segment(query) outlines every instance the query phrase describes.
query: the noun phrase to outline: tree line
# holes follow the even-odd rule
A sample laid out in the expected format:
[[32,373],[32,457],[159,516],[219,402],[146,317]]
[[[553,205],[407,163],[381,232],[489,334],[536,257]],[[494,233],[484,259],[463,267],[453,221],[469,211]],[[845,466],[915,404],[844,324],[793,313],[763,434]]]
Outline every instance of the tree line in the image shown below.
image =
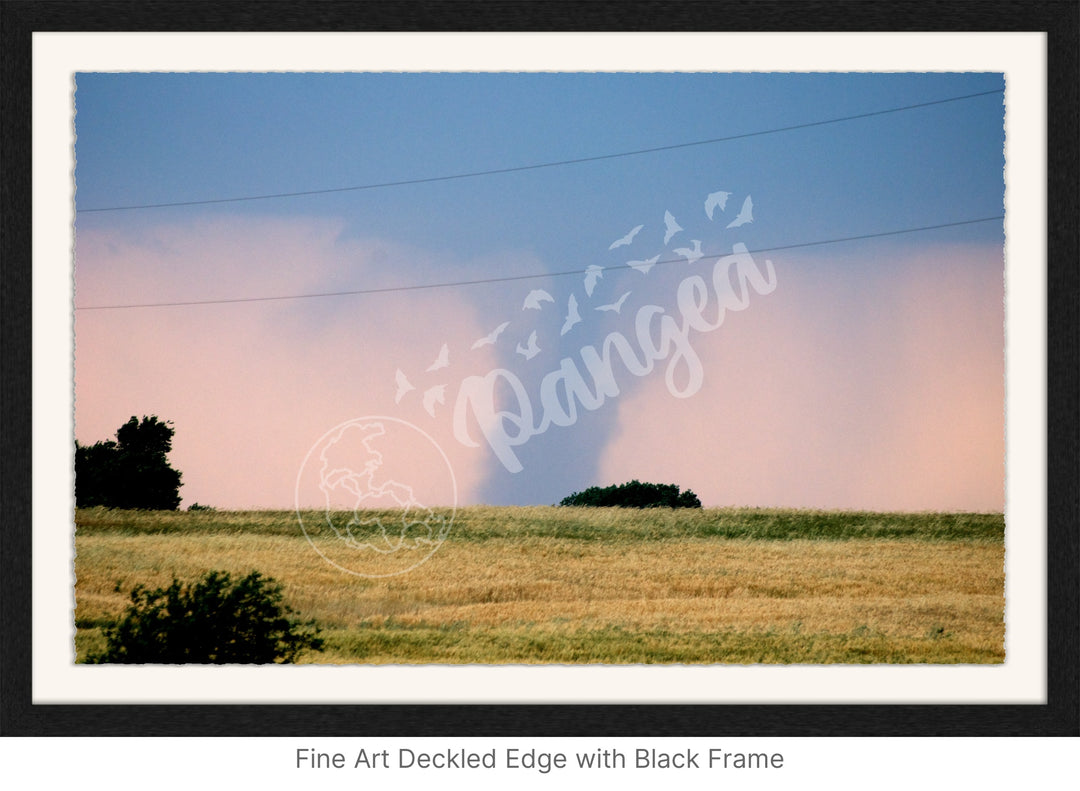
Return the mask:
[[174,431],[171,422],[158,420],[157,416],[143,416],[141,420],[133,416],[115,432],[115,440],[100,441],[88,446],[76,442],[75,461],[75,485],[76,507],[83,508],[98,506],[128,509],[177,510],[181,501],[180,492],[182,474],[170,466],[167,455],[171,450]]
[[604,487],[591,487],[581,492],[576,492],[566,497],[560,502],[560,506],[617,507],[647,508],[654,507],[687,508],[702,508],[701,502],[697,495],[688,489],[681,492],[678,485],[668,484],[642,483],[636,479],[626,483]]

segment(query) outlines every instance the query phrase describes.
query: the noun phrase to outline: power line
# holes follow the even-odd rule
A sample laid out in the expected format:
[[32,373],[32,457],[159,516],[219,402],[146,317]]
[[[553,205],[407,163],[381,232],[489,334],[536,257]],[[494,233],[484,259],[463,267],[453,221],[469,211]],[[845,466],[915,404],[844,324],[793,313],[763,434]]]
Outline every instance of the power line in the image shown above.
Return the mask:
[[[458,287],[505,282],[578,275],[582,275],[584,270],[575,269],[557,272],[551,272],[416,285],[303,294],[207,300],[200,300],[118,305],[76,306],[75,310],[104,310],[232,304],[375,294]],[[758,254],[928,231],[993,221],[1004,220],[1004,214],[996,216],[897,230],[756,249],[748,252]],[[632,268],[628,263],[601,267],[603,271]],[[658,261],[656,265],[679,263],[686,259],[680,258]],[[720,258],[728,253],[702,256],[702,258]]]
[[906,111],[1002,93],[1004,88],[841,117],[703,140],[610,154],[457,174],[377,183],[345,187],[225,198],[93,208],[77,208],[76,213],[93,213],[218,204],[308,196],[432,183],[588,163],[732,141],[844,122]]

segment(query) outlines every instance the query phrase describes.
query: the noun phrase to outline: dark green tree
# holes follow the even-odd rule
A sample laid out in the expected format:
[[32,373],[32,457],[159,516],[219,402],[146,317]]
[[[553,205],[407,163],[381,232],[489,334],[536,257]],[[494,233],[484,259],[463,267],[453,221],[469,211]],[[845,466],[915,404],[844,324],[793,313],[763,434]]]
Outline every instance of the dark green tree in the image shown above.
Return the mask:
[[284,604],[281,585],[255,571],[234,582],[226,571],[211,571],[195,584],[183,584],[175,578],[168,587],[150,590],[138,585],[131,592],[131,603],[119,621],[105,629],[106,647],[102,653],[88,656],[88,663],[187,664],[252,664],[293,663],[306,650],[322,651],[324,643],[313,621],[300,622],[290,617],[293,611]]
[[75,465],[76,507],[101,506],[130,509],[176,510],[180,502],[181,473],[170,466],[166,455],[171,451],[174,429],[169,421],[160,421],[156,416],[144,417],[140,420],[133,416],[116,431],[116,441],[108,440],[84,447],[76,442]]
[[680,493],[680,487],[673,484],[659,484],[639,482],[635,479],[627,483],[605,487],[591,487],[581,492],[576,492],[561,500],[561,506],[613,507],[629,507],[640,508],[659,507],[682,508],[702,508],[700,500],[690,489]]

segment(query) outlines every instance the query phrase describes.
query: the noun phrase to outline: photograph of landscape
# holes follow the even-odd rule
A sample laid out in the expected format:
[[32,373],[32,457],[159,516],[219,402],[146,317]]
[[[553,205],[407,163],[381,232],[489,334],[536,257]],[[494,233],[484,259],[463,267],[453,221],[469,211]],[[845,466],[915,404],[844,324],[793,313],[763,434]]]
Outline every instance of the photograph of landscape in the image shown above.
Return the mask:
[[1002,73],[413,72],[93,72],[74,75],[74,662],[94,664],[582,665],[1003,664],[1005,654],[1005,77]]

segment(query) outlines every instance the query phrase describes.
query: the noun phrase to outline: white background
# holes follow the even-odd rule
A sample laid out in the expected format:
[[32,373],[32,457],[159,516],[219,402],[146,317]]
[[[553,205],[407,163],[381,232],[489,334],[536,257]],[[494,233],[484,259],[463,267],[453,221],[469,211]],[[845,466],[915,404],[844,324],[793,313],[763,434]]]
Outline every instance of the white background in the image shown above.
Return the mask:
[[[35,34],[34,39],[34,640],[34,700],[41,702],[692,702],[1037,702],[1045,699],[1045,38],[1040,34],[567,34]],[[92,70],[397,70],[678,70],[682,71],[897,70],[1004,72],[1006,80],[1006,318],[1007,322],[1006,663],[998,666],[930,666],[498,667],[274,667],[248,668],[80,666],[73,665],[73,502],[57,493],[71,492],[72,423],[73,73]]]

